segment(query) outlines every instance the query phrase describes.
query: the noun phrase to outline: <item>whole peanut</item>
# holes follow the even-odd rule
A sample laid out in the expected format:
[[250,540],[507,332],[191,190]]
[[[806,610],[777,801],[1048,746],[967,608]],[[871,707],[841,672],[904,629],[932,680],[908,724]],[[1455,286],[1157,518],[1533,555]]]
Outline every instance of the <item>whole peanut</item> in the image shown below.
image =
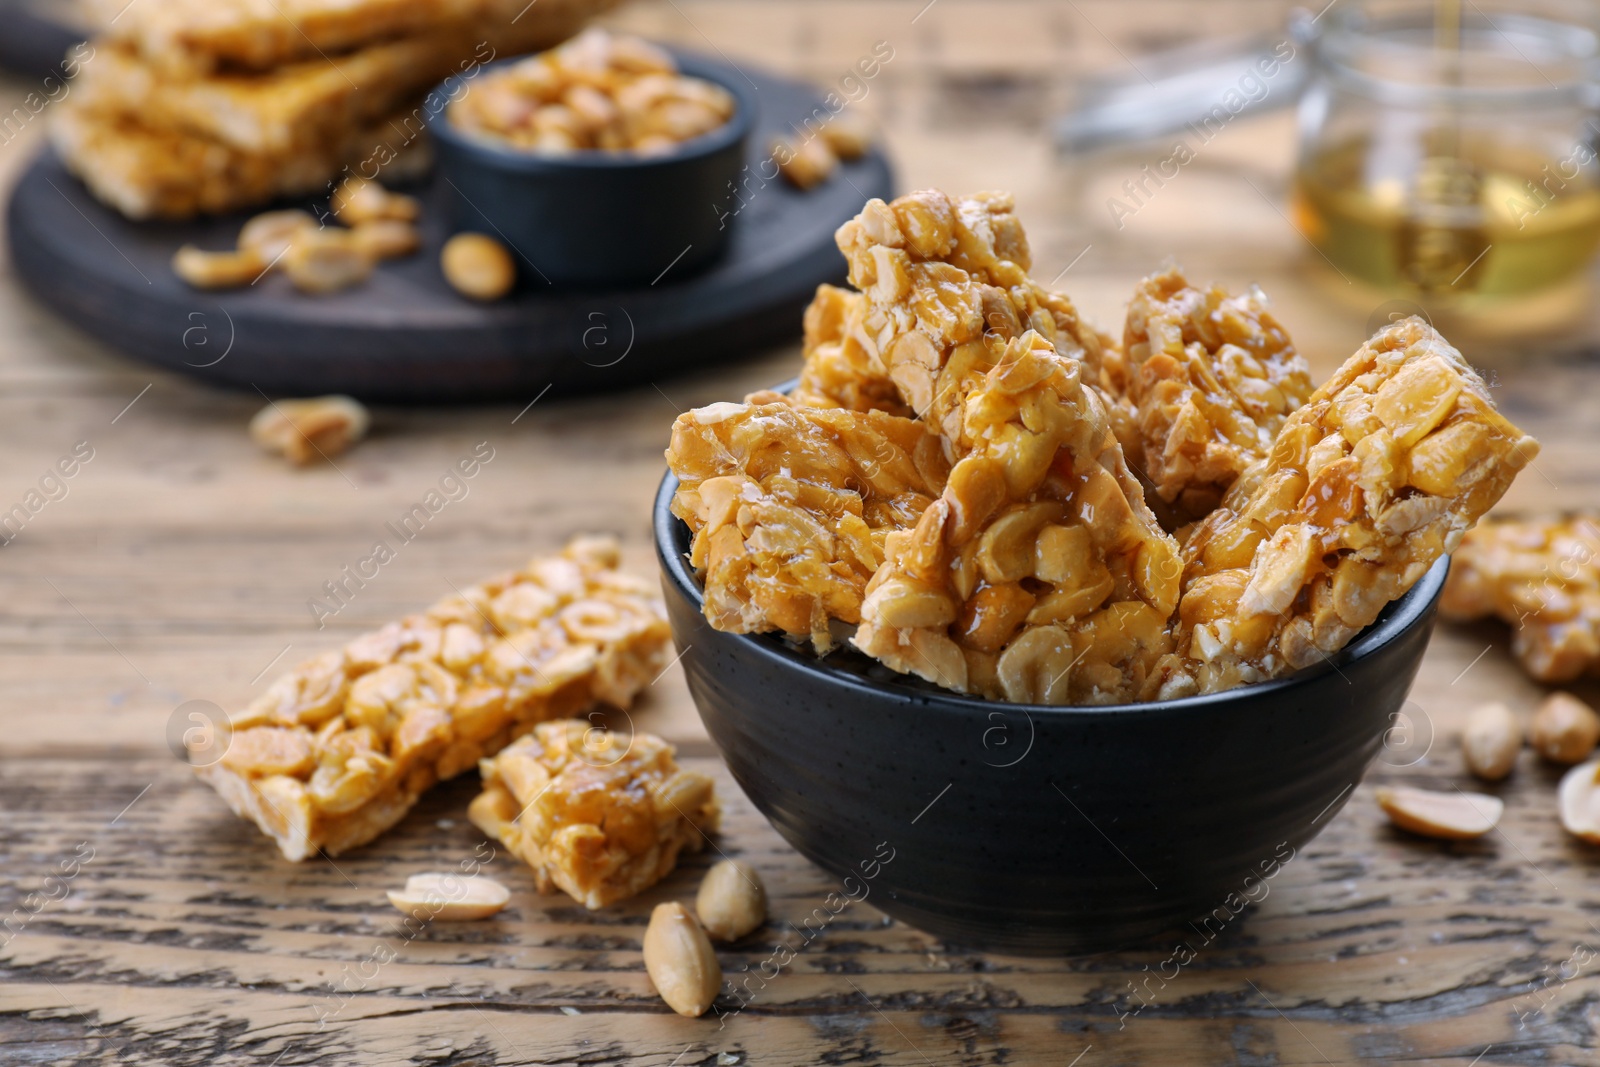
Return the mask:
[[703,880],[696,899],[696,911],[707,932],[714,938],[724,941],[737,941],[764,923],[766,918],[766,894],[759,875],[749,864],[734,860],[724,860],[713,866]]
[[461,233],[449,238],[441,253],[441,269],[450,285],[465,296],[482,301],[496,301],[510,291],[515,281],[515,265],[510,254],[502,244],[486,235],[475,233]]
[[1600,717],[1583,701],[1566,692],[1553,692],[1543,700],[1533,716],[1530,732],[1531,746],[1549,761],[1565,764],[1574,764],[1586,759],[1600,742]]
[[1505,704],[1496,702],[1482,705],[1469,714],[1462,736],[1462,749],[1467,768],[1479,778],[1490,781],[1502,780],[1510,773],[1523,744],[1523,730],[1517,718]]
[[694,916],[679,902],[667,902],[655,906],[643,940],[643,954],[646,970],[661,997],[675,1012],[697,1018],[709,1008],[721,986],[722,972],[706,933]]

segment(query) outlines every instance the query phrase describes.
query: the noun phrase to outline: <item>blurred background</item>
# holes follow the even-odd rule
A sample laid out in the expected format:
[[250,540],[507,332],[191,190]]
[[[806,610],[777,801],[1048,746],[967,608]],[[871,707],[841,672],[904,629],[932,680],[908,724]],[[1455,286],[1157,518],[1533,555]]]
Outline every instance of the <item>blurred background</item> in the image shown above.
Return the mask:
[[[894,53],[854,106],[873,119],[895,165],[898,188],[1010,189],[1032,242],[1036,276],[1066,291],[1101,326],[1117,333],[1133,283],[1173,257],[1198,281],[1265,289],[1320,380],[1390,317],[1423,310],[1487,373],[1503,409],[1542,438],[1546,452],[1501,507],[1510,511],[1594,492],[1586,450],[1596,402],[1587,371],[1600,325],[1590,291],[1599,224],[1594,187],[1593,4],[1330,3],[1320,9],[1266,0],[629,0],[599,23],[831,87],[880,41]],[[292,472],[255,450],[242,429],[261,397],[212,389],[126,361],[34,303],[0,260],[0,470],[9,500],[77,439],[106,442],[80,482],[7,549],[4,559],[60,579],[58,588],[9,570],[4,639],[19,651],[47,649],[93,662],[86,675],[43,680],[23,664],[0,675],[10,699],[64,711],[116,696],[166,708],[197,685],[228,707],[286,643],[295,657],[336,637],[310,628],[305,599],[367,543],[381,519],[408,506],[444,465],[486,435],[511,456],[446,520],[329,627],[348,637],[436,597],[441,572],[460,582],[522,559],[531,547],[577,529],[624,528],[632,563],[651,567],[645,519],[671,420],[687,406],[731,398],[793,375],[799,340],[711,371],[689,372],[622,393],[526,406],[534,397],[507,397],[503,407],[380,409],[372,438],[331,468]],[[49,108],[29,114],[41,71],[0,73],[0,187],[9,187],[41,146]],[[72,5],[11,0],[11,20],[33,14],[70,24]],[[230,666],[197,680],[184,658],[199,647]],[[671,714],[689,733],[699,730],[686,699],[672,699]],[[1367,38],[1395,10],[1396,32]]]

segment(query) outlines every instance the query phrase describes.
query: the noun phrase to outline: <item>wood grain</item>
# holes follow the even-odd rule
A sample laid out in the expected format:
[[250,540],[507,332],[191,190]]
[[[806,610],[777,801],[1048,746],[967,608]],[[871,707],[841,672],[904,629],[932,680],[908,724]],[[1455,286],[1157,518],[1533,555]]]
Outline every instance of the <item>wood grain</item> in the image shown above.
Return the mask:
[[[1600,1015],[1600,856],[1561,833],[1554,814],[1555,772],[1527,754],[1498,793],[1508,802],[1501,828],[1479,843],[1446,845],[1411,839],[1385,826],[1370,793],[1384,782],[1476,788],[1462,772],[1454,737],[1465,709],[1490,698],[1528,709],[1541,690],[1517,672],[1494,625],[1439,629],[1413,693],[1412,735],[1399,735],[1344,811],[1271,882],[1269,894],[1210,940],[1191,934],[1196,959],[1172,973],[1173,939],[1087,959],[1027,959],[975,954],[853,905],[726,1021],[679,1019],[650,993],[638,946],[652,904],[690,896],[716,851],[701,852],[645,897],[596,913],[533,892],[529,875],[501,854],[488,868],[515,890],[513,908],[487,924],[436,924],[408,939],[382,894],[416,871],[453,866],[483,843],[463,818],[473,782],[442,785],[392,834],[339,860],[290,865],[166,752],[167,720],[185,699],[241,705],[285,666],[587,529],[620,533],[629,566],[651,572],[648,511],[670,423],[679,411],[790,377],[798,353],[776,350],[711,374],[669,376],[618,395],[555,403],[518,395],[488,408],[378,409],[372,438],[331,466],[295,472],[255,450],[242,429],[258,403],[123,362],[22,296],[9,262],[0,269],[0,511],[22,498],[58,456],[89,440],[96,455],[0,554],[0,932],[0,1062],[22,1064],[908,1064],[1594,1064]],[[1236,175],[1277,196],[1292,164],[1289,116],[1267,115],[1226,131],[1211,169],[1173,184],[1122,233],[1106,226],[1090,191],[1122,180],[1138,151],[1062,165],[1046,149],[1037,122],[1070,98],[1073,75],[1113,69],[1196,30],[1258,29],[1283,17],[1281,2],[1226,0],[1203,8],[1162,0],[1038,3],[675,0],[626,8],[619,23],[827,83],[881,39],[898,51],[863,105],[882,121],[906,186],[1013,187],[1043,275],[1069,290],[1102,323],[1115,323],[1136,277],[1176,251],[1196,274],[1236,285],[1261,280],[1320,375],[1355,348],[1373,311],[1328,288],[1298,235]],[[1596,337],[1592,323],[1522,351],[1468,347],[1494,375],[1500,404],[1546,446],[1505,502],[1513,510],[1597,507],[1595,370],[1577,354]],[[759,867],[773,899],[771,924],[721,955],[731,978],[756,973],[776,945],[803,943],[795,925],[835,887],[776,838],[720,769],[675,669],[654,685],[633,716],[717,777],[730,813],[715,848]],[[321,631],[305,603],[480,440],[496,449],[466,498],[450,505]],[[40,141],[36,123],[0,145],[0,184],[8,186]],[[0,83],[0,115],[32,88],[14,78]],[[94,852],[61,896],[61,864]],[[1200,796],[1172,831],[1206,815]]]

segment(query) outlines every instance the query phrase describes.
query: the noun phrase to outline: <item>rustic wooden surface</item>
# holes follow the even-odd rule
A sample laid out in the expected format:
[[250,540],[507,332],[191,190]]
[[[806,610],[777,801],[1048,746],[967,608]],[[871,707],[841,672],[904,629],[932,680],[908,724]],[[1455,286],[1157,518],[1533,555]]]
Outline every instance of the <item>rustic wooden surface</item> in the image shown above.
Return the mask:
[[[1168,942],[1087,959],[1022,959],[973,954],[854,905],[727,1024],[675,1017],[651,993],[638,952],[645,916],[657,900],[689,897],[713,853],[695,858],[644,898],[594,914],[532,890],[528,874],[501,855],[488,869],[515,889],[514,906],[492,923],[436,925],[407,940],[382,895],[412,871],[453,867],[482,843],[463,818],[471,781],[440,787],[392,834],[349,856],[291,867],[168,754],[164,734],[176,706],[192,698],[239,706],[283,667],[586,529],[619,532],[633,567],[652,569],[647,513],[670,423],[679,410],[788,377],[796,351],[765,353],[716,375],[667,379],[613,398],[445,410],[378,410],[373,438],[331,466],[296,472],[255,451],[242,430],[260,397],[214,393],[122,361],[34,306],[9,276],[0,282],[0,511],[21,500],[57,458],[87,440],[95,456],[0,554],[0,915],[13,931],[0,951],[0,1061],[9,1064],[1044,1064],[1593,1063],[1600,1015],[1600,856],[1563,835],[1554,818],[1554,773],[1526,754],[1502,794],[1508,810],[1499,830],[1478,844],[1438,845],[1404,837],[1382,824],[1370,792],[1381,781],[1466,785],[1453,736],[1464,708],[1493,697],[1526,707],[1540,691],[1515,671],[1494,626],[1440,629],[1412,697],[1416,734],[1398,738],[1342,813],[1271,884],[1270,894],[1163,985],[1150,977],[1173,952]],[[1157,149],[1133,149],[1070,168],[1054,162],[1037,129],[1083,72],[1114,69],[1195,32],[1270,26],[1284,10],[1275,2],[867,3],[668,0],[622,11],[617,22],[827,82],[884,39],[897,53],[862,105],[884,122],[907,185],[1014,188],[1045,278],[1056,277],[1104,322],[1115,322],[1134,278],[1173,251],[1201,276],[1265,285],[1321,374],[1357,344],[1376,305],[1339,292],[1279,212],[1292,150],[1289,114],[1242,120],[1119,232],[1107,223],[1102,199]],[[1540,344],[1478,348],[1508,413],[1544,440],[1544,457],[1513,489],[1507,508],[1596,507],[1595,373],[1578,354],[1595,332],[1583,324]],[[722,958],[729,974],[757,965],[833,887],[780,841],[726,780],[675,670],[652,687],[634,719],[677,742],[690,762],[718,774],[730,815],[716,848],[756,864],[773,895],[772,923]],[[496,459],[321,632],[305,603],[480,440]],[[39,142],[37,121],[0,138],[0,184],[7,184]],[[0,83],[0,117],[33,88],[14,78]],[[1173,824],[1205,817],[1203,796]]]

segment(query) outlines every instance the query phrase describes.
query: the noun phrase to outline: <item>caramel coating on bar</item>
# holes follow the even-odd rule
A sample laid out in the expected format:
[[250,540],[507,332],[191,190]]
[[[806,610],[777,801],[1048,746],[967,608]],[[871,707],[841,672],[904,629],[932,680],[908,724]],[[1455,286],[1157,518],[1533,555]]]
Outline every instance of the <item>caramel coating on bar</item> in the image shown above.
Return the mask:
[[1313,391],[1309,368],[1269,309],[1259,288],[1234,298],[1217,286],[1202,290],[1190,284],[1177,268],[1143,279],[1129,304],[1124,337],[1127,395],[1135,410],[1138,443],[1128,454],[1180,523],[1202,518],[1218,505],[1226,491],[1247,467],[1266,458],[1287,415],[1303,404]]
[[720,810],[710,777],[677,767],[673,746],[653,735],[639,732],[630,737],[598,729],[581,719],[544,723],[480,765],[485,789],[469,806],[469,818],[485,834],[499,841],[532,868],[540,893],[559,888],[591,910],[637,895],[672,871],[682,850],[697,851],[719,823]]
[[901,398],[882,364],[865,321],[870,306],[862,294],[830,285],[819,285],[803,316],[802,370],[792,397],[796,405],[817,408],[843,408],[856,411],[877,410],[906,417],[915,414]]
[[[934,429],[947,437],[957,400],[951,384],[978,355],[970,346],[990,334],[1007,341],[1033,329],[1060,351],[1085,363],[1084,380],[1097,386],[1114,375],[1109,365],[1121,359],[1110,339],[1083,320],[1068,297],[1045,288],[1027,277],[1032,255],[1009,193],[981,193],[957,199],[933,189],[906,194],[890,203],[874,198],[834,236],[849,265],[849,280],[867,298],[860,340],[867,365],[889,379],[904,402]],[[952,359],[959,365],[953,377],[944,373]]]
[[1062,354],[1032,330],[1008,342],[994,335],[972,345],[949,418],[962,459],[953,467],[944,492],[913,528],[886,537],[885,562],[869,584],[854,645],[887,665],[958,691],[1027,703],[1111,703],[1135,698],[1156,661],[1168,648],[1166,622],[1178,598],[1179,549],[1143,504],[1142,490],[1127,468],[1101,398],[1080,382],[1081,361]]
[[398,821],[433,782],[461,773],[544,720],[581,713],[600,700],[624,708],[665,664],[671,633],[653,583],[619,572],[617,545],[610,538],[578,538],[559,554],[536,559],[523,569],[483,583],[295,667],[233,719],[231,740],[221,760],[198,770],[239,815],[255,820],[290,860],[304,860],[320,849],[332,855],[367,842]]
[[1465,531],[1501,497],[1517,472],[1537,455],[1538,444],[1495,411],[1483,382],[1456,350],[1423,321],[1412,317],[1376,334],[1282,426],[1269,459],[1241,475],[1219,508],[1194,530],[1184,544],[1185,574],[1173,655],[1153,681],[1150,696],[1167,697],[1218,690],[1274,677],[1321,661],[1335,652],[1460,543]]
[[857,623],[864,586],[882,561],[882,542],[888,531],[912,526],[942,489],[948,466],[939,440],[917,422],[876,411],[801,408],[773,394],[768,403],[707,405],[677,418],[666,459],[680,482],[671,510],[694,531],[690,560],[705,581],[704,613],[715,628],[736,633],[779,631],[810,639],[820,652],[832,647],[829,620]]
[[1439,604],[1445,618],[1469,620],[1493,616],[1511,625],[1512,652],[1530,676],[1544,682],[1567,682],[1586,674],[1600,673],[1600,522],[1586,515],[1561,519],[1496,521],[1470,529],[1453,555],[1451,570]]

